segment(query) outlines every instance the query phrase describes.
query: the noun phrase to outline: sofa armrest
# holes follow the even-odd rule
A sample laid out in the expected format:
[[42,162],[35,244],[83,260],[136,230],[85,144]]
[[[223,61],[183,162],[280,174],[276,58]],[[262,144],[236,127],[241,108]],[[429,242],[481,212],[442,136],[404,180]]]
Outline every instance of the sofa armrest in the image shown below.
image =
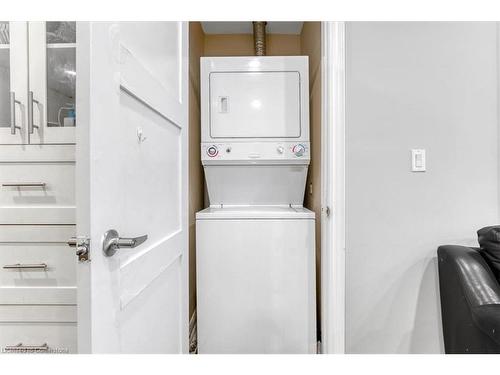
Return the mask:
[[[493,274],[489,266],[477,248],[473,248],[454,245],[439,246],[438,254],[439,259],[448,263],[454,270],[460,281],[460,285],[470,307],[473,308],[478,306],[500,304],[500,286]],[[450,287],[456,287],[452,283]]]
[[473,320],[479,329],[487,335],[495,342],[500,346],[500,304],[492,304],[490,305],[481,305],[476,307],[472,309],[472,314]]
[[438,247],[440,299],[441,303],[443,330],[446,353],[500,353],[500,342],[499,338],[500,330],[500,286],[478,248],[474,248],[454,245],[447,245]]

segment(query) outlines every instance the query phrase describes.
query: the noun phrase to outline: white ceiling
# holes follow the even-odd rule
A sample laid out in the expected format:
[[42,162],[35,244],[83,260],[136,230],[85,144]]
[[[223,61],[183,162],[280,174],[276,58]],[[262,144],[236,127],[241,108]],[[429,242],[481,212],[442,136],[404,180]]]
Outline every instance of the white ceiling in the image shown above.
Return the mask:
[[[242,22],[201,22],[203,30],[206,34],[252,34],[253,30],[252,21],[244,21]],[[300,34],[304,22],[288,22],[268,21],[266,29],[267,33],[274,34]]]

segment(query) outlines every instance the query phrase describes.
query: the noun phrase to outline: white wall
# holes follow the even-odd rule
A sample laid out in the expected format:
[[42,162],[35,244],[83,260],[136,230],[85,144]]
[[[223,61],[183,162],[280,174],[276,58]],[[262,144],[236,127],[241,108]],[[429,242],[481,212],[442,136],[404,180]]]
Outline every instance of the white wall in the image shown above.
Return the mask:
[[[443,351],[436,257],[436,248],[442,244],[477,244],[475,230],[483,226],[498,223],[498,190],[497,45],[496,25],[492,23],[381,23],[348,23],[346,30],[346,156],[347,262],[346,351],[352,353],[434,353]],[[427,152],[427,173],[410,173],[410,152],[411,148],[425,148]]]

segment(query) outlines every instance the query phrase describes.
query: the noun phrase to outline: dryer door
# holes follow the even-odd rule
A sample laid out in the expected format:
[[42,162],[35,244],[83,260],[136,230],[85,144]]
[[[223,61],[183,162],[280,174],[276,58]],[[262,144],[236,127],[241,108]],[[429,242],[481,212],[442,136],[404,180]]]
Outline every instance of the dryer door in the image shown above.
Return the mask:
[[215,138],[297,138],[301,136],[300,114],[300,73],[296,71],[266,71],[262,72],[210,72],[210,137]]

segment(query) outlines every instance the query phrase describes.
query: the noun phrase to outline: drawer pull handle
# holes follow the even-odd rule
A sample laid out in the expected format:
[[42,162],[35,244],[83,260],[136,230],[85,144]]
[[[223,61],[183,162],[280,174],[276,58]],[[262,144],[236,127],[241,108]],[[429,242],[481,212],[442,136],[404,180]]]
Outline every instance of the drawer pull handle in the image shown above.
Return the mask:
[[11,115],[11,135],[15,135],[16,133],[16,129],[22,130],[21,129],[21,127],[17,126],[16,125],[16,111],[15,104],[19,104],[20,106],[21,102],[20,101],[15,99],[15,92],[10,92],[10,101],[11,109],[10,107]]
[[2,187],[43,187],[43,189],[46,185],[46,183],[38,182],[35,182],[31,183],[2,183]]
[[34,132],[34,128],[39,128],[39,126],[35,125],[34,126],[33,115],[33,103],[35,103],[38,105],[41,103],[33,98],[34,95],[32,91],[29,91],[28,96],[28,128],[29,134],[33,134]]
[[6,269],[20,269],[18,270],[27,269],[41,269],[46,270],[48,266],[44,263],[36,264],[24,264],[16,263],[18,264],[4,265],[3,268]]
[[24,345],[21,343],[18,344],[13,346],[5,346],[4,348],[4,352],[9,352],[13,353],[26,352],[30,353],[35,352],[47,352],[49,351],[49,347],[47,343],[45,343],[39,346],[34,346]]

